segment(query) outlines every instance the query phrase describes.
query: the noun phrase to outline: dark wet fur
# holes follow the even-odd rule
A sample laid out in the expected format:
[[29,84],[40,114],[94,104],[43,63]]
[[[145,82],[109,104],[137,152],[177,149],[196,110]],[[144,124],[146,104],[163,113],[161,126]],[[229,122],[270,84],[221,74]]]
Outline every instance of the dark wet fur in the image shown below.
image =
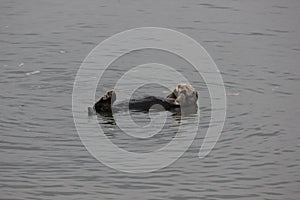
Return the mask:
[[[138,99],[131,99],[128,105],[128,102],[125,102],[114,105],[114,109],[118,110],[122,110],[127,108],[125,107],[129,105],[129,110],[134,111],[149,111],[151,107],[152,108],[155,108],[160,109],[155,106],[155,105],[159,105],[165,110],[169,110],[169,111],[180,107],[179,105],[175,105],[174,103],[174,99],[156,97],[154,96],[149,96],[144,98]],[[108,98],[109,99],[105,99],[101,98],[94,106],[95,111],[98,113],[111,113],[112,111],[112,106],[111,108],[112,103],[112,99]]]

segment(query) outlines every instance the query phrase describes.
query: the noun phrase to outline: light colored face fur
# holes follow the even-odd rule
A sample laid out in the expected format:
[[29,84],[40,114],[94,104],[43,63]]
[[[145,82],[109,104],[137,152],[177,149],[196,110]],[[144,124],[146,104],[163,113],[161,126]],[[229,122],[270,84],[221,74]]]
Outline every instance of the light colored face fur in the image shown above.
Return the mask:
[[184,106],[190,105],[194,105],[197,103],[198,97],[197,91],[190,85],[186,83],[180,83],[171,94],[167,96],[167,98],[171,98],[175,99],[175,102],[173,103],[180,105],[186,105]]

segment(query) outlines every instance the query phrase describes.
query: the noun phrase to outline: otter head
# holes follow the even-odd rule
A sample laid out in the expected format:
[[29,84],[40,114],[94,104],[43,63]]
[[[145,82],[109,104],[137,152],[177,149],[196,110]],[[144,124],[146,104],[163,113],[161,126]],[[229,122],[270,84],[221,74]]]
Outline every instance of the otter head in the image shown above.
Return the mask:
[[184,106],[196,105],[197,103],[198,98],[198,94],[196,90],[190,85],[186,83],[180,83],[182,84],[178,84],[174,91],[169,95],[168,94],[167,98],[175,99],[174,104]]
[[111,107],[113,103],[114,103],[116,99],[116,95],[114,90],[111,90],[109,91],[102,97],[100,99],[94,106],[94,108],[98,113],[103,112],[111,112]]

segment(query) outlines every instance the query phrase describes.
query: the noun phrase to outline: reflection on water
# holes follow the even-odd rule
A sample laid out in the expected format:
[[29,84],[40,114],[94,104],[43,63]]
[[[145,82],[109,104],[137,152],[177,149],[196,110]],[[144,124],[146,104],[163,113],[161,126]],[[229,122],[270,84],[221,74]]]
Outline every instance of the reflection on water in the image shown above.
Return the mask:
[[[299,172],[300,168],[299,105],[299,53],[300,47],[298,18],[300,5],[298,1],[208,1],[163,1],[155,4],[149,1],[134,1],[130,2],[116,1],[49,1],[37,2],[32,0],[22,1],[13,1],[3,0],[0,9],[0,42],[1,46],[0,71],[0,103],[1,107],[0,128],[0,163],[0,194],[3,199],[229,199],[237,198],[256,199],[298,199],[300,184]],[[197,76],[192,66],[184,60],[168,53],[148,50],[134,52],[113,63],[100,81],[97,93],[97,98],[113,86],[115,80],[132,67],[145,63],[153,62],[162,63],[173,67],[188,78],[190,82],[199,92],[200,123],[198,133],[192,145],[182,157],[171,165],[152,173],[132,174],[121,173],[102,164],[91,156],[81,142],[75,128],[71,112],[73,82],[81,62],[97,44],[113,34],[132,28],[143,26],[156,26],[170,28],[187,34],[202,44],[212,56],[221,71],[225,83],[228,101],[227,116],[223,133],[212,152],[202,160],[198,160],[198,153],[210,119],[210,105],[209,94],[202,78]],[[178,116],[167,112],[167,121],[163,132],[155,135],[148,140],[140,138],[133,138],[120,131],[111,116],[95,116],[107,135],[113,142],[129,151],[138,152],[148,152],[161,147],[175,137],[180,121]],[[133,118],[138,125],[146,125],[150,122],[145,113],[133,113]],[[169,92],[157,87],[146,89],[157,96],[164,96]]]
[[[196,121],[198,117],[197,113],[190,113],[182,114],[179,112],[159,111],[155,110],[151,110],[148,112],[134,111],[130,111],[130,120],[125,114],[121,112],[113,113],[107,113],[97,114],[97,119],[101,128],[106,136],[114,143],[123,149],[134,152],[151,152],[159,149],[163,147],[168,143],[175,137],[180,137],[180,135],[187,133],[192,131]],[[132,125],[132,123],[137,126],[135,129]],[[133,119],[133,122],[128,121]],[[180,130],[181,134],[179,135],[178,134]],[[122,124],[120,127],[120,122]]]

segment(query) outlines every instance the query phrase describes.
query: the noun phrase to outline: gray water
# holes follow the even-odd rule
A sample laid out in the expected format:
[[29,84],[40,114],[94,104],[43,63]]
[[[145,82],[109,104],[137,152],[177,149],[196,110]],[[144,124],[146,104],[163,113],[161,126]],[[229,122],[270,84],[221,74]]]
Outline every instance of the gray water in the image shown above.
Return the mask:
[[[131,1],[16,1],[0,0],[0,7],[0,70],[0,103],[1,107],[0,128],[1,137],[0,152],[0,199],[235,199],[300,199],[300,138],[299,134],[300,94],[299,88],[300,62],[300,4],[298,0],[290,1],[240,1]],[[176,30],[188,35],[201,43],[210,54],[222,73],[227,93],[227,115],[223,132],[216,145],[206,158],[199,160],[198,153],[206,130],[209,117],[209,103],[207,91],[201,78],[193,76],[185,62],[166,53],[148,50],[136,52],[116,62],[106,74],[108,86],[99,83],[97,97],[101,96],[112,85],[116,75],[122,72],[123,66],[151,61],[163,61],[189,75],[191,82],[201,93],[200,101],[201,117],[200,128],[194,142],[185,154],[170,166],[151,173],[132,174],[117,171],[106,166],[91,156],[79,139],[72,116],[72,89],[76,74],[83,60],[96,45],[113,34],[132,28],[145,26],[165,27]],[[117,144],[131,151],[149,151],[162,145],[173,137],[172,129],[167,129],[167,135],[157,135],[148,143],[144,142],[139,144],[115,130],[111,131],[114,123],[99,119],[99,123],[107,130],[106,134]],[[153,93],[160,94],[161,89],[157,86],[150,88]]]

